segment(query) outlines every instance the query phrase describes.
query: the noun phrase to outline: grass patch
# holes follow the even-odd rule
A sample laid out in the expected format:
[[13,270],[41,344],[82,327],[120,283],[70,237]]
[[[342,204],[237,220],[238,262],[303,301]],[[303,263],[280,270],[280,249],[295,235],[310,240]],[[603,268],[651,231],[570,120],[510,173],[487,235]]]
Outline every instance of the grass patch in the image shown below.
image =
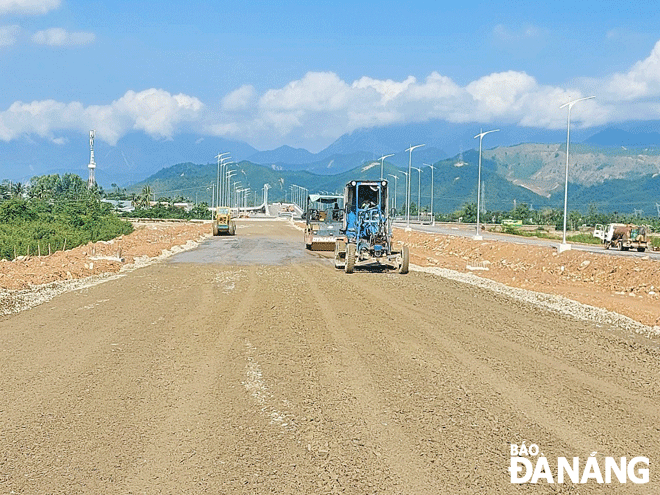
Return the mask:
[[[533,231],[524,231],[517,227],[509,225],[502,225],[502,233],[525,237],[532,237],[555,240],[562,240],[562,235],[552,235],[540,227]],[[601,244],[601,240],[588,233],[579,233],[581,234],[568,235],[566,239],[568,242],[590,244]],[[660,238],[658,238],[658,242],[660,245]]]
[[524,231],[517,227],[510,225],[502,225],[502,233],[519,236],[528,237],[532,237],[548,239],[556,239],[557,237],[551,235],[543,229],[539,228],[534,231]]
[[592,244],[601,244],[602,240],[590,234],[583,233],[574,235],[567,236],[567,241],[579,243]]

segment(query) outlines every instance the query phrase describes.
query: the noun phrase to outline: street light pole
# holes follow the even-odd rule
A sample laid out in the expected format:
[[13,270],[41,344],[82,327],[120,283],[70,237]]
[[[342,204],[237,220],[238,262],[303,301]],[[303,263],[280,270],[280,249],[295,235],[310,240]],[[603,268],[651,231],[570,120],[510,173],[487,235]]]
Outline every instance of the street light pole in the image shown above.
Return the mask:
[[406,230],[410,231],[410,191],[411,171],[411,167],[412,151],[417,148],[426,145],[424,144],[418,144],[420,145],[411,146],[404,151],[409,151],[409,163],[408,174],[406,175],[407,179],[407,199],[406,203],[407,207],[406,220]]
[[418,183],[418,203],[417,207],[418,211],[418,221],[421,221],[421,175],[422,171],[421,169],[416,167],[411,167],[414,169],[418,171],[419,182]]
[[226,205],[231,207],[231,189],[230,185],[231,183],[231,179],[236,173],[236,169],[225,169],[225,187],[223,187],[223,194]]
[[[226,153],[220,153],[214,158],[217,158],[217,168],[216,189],[216,195],[219,196],[220,182],[220,170],[221,158],[226,155],[230,153],[228,152],[224,152]],[[216,198],[216,206],[218,206],[219,200],[219,198]]]
[[395,181],[394,194],[394,208],[396,211],[397,203],[397,192],[398,176],[393,174],[388,174],[389,176],[394,177]]
[[482,141],[484,136],[490,133],[500,131],[498,129],[483,132],[483,130],[473,138],[479,138],[479,153],[478,176],[477,205],[477,216],[476,233],[473,238],[476,240],[481,240],[483,239],[480,233],[480,203],[481,181],[481,172],[482,150]]
[[568,106],[567,129],[566,159],[565,176],[564,214],[563,221],[563,238],[558,250],[560,253],[571,249],[570,245],[566,243],[567,212],[567,202],[568,180],[569,154],[570,132],[570,118],[572,106],[577,102],[595,98],[595,96],[589,96],[570,101],[561,106],[560,109]]
[[[404,183],[405,187],[409,186],[408,185],[409,175],[407,172],[403,171],[400,172],[405,175],[406,182]],[[406,205],[407,203],[407,198],[406,200]],[[405,193],[405,188],[404,191]]]
[[379,159],[381,162],[380,176],[380,180],[384,179],[383,178],[383,166],[384,159],[395,155],[393,154],[387,154],[389,155],[384,155],[379,158]]
[[220,187],[220,202],[224,204],[226,203],[226,199],[224,198],[224,194],[225,188],[223,182],[225,178],[225,171],[227,166],[233,163],[231,160],[231,157],[225,157],[220,159],[221,178]]
[[432,224],[436,223],[435,222],[435,219],[433,213],[434,191],[433,192],[434,186],[434,166],[429,164],[423,164],[430,168],[432,172],[431,181],[431,199],[430,212],[432,219]]

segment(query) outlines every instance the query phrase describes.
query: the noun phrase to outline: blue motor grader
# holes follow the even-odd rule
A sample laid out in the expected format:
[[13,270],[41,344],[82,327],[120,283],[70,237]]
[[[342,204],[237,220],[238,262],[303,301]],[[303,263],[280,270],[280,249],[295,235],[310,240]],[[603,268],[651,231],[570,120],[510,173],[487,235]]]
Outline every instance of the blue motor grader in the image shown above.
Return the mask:
[[352,273],[356,267],[397,270],[402,274],[408,273],[409,267],[409,250],[407,246],[401,245],[397,248],[393,245],[392,224],[394,217],[394,212],[388,211],[388,181],[384,180],[372,181],[353,180],[346,184],[344,194],[345,213],[341,230],[335,241],[335,267],[344,269],[346,273]]

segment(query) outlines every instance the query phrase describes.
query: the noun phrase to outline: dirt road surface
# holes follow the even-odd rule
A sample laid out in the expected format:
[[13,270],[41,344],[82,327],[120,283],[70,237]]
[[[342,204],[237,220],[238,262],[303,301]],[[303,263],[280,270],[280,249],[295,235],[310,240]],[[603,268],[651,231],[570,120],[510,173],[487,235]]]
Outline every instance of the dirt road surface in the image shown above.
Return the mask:
[[[336,269],[327,255],[302,252],[302,233],[275,221],[240,223],[237,237],[210,238],[195,250],[82,290],[65,293],[38,307],[0,319],[0,493],[33,494],[281,493],[286,494],[343,493],[357,494],[660,493],[660,352],[658,342],[607,324],[596,324],[558,315],[492,292],[420,272],[403,275],[363,271],[348,275]],[[605,457],[649,458],[649,483],[601,484],[591,478],[584,484],[563,483],[511,484],[511,444],[537,444],[556,474],[557,457],[579,458],[581,474],[592,452],[605,472]]]

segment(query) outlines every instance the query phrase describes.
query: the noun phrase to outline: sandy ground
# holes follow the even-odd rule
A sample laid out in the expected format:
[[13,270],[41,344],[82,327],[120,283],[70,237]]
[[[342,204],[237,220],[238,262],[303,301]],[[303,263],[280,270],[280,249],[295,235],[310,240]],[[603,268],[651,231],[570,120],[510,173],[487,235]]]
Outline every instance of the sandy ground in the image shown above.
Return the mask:
[[[395,240],[407,243],[411,249],[411,263],[427,267],[440,267],[470,273],[515,287],[564,296],[574,300],[620,313],[648,326],[660,327],[660,263],[651,259],[620,256],[616,257],[572,251],[558,255],[554,248],[495,241],[475,241],[464,237],[411,232],[395,229]],[[146,222],[137,224],[133,233],[108,242],[99,242],[46,256],[25,258],[21,257],[14,261],[0,261],[0,312],[15,293],[35,290],[35,286],[61,281],[70,281],[107,273],[116,273],[128,267],[135,266],[191,242],[199,242],[210,235],[210,223],[188,223]]]
[[551,294],[556,294],[622,314],[651,327],[660,325],[660,262],[646,257],[641,258],[589,253],[573,250],[558,254],[555,248],[522,244],[500,241],[478,241],[462,237],[410,232],[396,229],[396,239],[409,245],[411,249],[411,262],[423,266],[435,266],[471,273],[515,287]]
[[[660,493],[660,352],[656,340],[631,334],[611,322],[593,323],[547,310],[498,293],[415,270],[407,275],[360,271],[348,276],[319,252],[281,260],[270,251],[302,252],[302,235],[284,223],[243,223],[236,238],[212,238],[187,254],[185,263],[176,258],[122,274],[103,283],[62,294],[29,310],[0,318],[0,493],[51,494],[269,494],[558,494]],[[606,457],[649,457],[649,483],[577,484],[511,484],[510,475],[511,445],[524,443],[537,445],[553,467],[559,457],[579,458],[583,469],[592,452],[602,467]],[[273,264],[254,263],[262,252]],[[164,225],[156,237],[171,240]],[[456,263],[467,262],[455,254]]]
[[0,289],[11,290],[24,289],[57,281],[78,279],[104,273],[117,273],[125,266],[139,262],[145,257],[156,257],[175,246],[185,245],[189,241],[198,241],[210,234],[210,224],[199,223],[155,222],[135,223],[135,229],[133,233],[106,242],[100,241],[64,251],[58,251],[50,255],[25,257],[21,256],[12,261],[0,260]]

